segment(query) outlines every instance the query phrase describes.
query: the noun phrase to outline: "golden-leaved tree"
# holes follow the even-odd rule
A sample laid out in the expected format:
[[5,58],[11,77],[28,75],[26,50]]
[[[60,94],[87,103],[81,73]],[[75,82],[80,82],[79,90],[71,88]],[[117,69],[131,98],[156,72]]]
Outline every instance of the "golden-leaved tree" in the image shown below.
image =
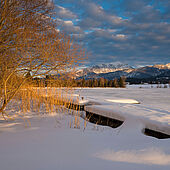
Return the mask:
[[25,76],[29,74],[32,77],[46,75],[51,72],[61,73],[60,72],[71,69],[74,65],[78,64],[84,54],[84,50],[77,44],[72,41],[72,39],[56,29],[57,28],[53,17],[54,5],[50,0],[0,0],[0,96],[1,100],[0,107],[0,111],[3,115],[4,110],[11,100],[17,94],[19,90],[24,84],[30,76]]

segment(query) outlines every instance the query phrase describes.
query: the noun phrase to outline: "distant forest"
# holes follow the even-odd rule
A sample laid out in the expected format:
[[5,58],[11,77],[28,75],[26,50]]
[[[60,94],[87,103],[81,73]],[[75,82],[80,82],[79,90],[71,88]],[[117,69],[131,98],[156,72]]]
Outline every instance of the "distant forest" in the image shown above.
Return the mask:
[[83,78],[78,80],[70,78],[64,79],[56,79],[52,77],[48,76],[45,77],[47,78],[35,78],[31,80],[32,82],[35,86],[56,87],[112,87],[119,88],[117,87],[125,88],[126,86],[126,81],[125,83],[126,78],[124,77],[120,77],[120,79],[108,80],[103,78],[95,79],[90,79],[86,80]]
[[31,75],[25,75],[31,78],[28,80],[33,86],[42,87],[40,86],[47,87],[109,87],[120,88],[118,87],[125,88],[126,86],[126,84],[146,84],[144,83],[153,84],[170,84],[170,80],[169,79],[161,78],[150,78],[146,79],[128,78],[124,77],[116,78],[112,80],[104,79],[106,78],[91,79],[87,79],[87,80],[83,78],[81,79],[75,79],[65,76],[66,77],[61,77],[51,76],[49,75],[44,78],[32,78]]

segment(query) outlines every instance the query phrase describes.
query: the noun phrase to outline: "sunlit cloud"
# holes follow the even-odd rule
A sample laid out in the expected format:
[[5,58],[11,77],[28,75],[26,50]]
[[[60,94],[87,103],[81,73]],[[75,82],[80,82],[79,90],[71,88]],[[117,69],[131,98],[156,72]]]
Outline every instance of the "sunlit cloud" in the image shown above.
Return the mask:
[[62,18],[63,18],[66,19],[64,18],[75,19],[77,17],[73,12],[61,6],[56,5],[56,13],[57,17]]
[[170,154],[166,154],[165,152],[160,149],[156,148],[150,148],[152,149],[136,150],[122,150],[120,151],[108,150],[98,153],[94,155],[97,159],[98,158],[105,160],[116,162],[121,162],[132,163],[139,164],[156,165],[170,165]]

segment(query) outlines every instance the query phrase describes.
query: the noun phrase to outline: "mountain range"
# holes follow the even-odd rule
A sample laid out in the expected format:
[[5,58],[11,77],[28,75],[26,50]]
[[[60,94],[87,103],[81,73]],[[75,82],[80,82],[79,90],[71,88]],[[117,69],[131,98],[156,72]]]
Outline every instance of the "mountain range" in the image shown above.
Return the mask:
[[81,78],[88,79],[95,79],[104,78],[110,80],[117,78],[119,79],[120,77],[124,76],[128,79],[127,80],[141,79],[156,80],[160,80],[164,79],[166,80],[170,80],[170,63],[163,65],[164,64],[149,66],[145,66],[137,68],[132,67],[127,64],[118,63],[114,64],[107,64],[95,65],[91,67],[85,68],[77,71],[76,74],[76,79],[83,79]]

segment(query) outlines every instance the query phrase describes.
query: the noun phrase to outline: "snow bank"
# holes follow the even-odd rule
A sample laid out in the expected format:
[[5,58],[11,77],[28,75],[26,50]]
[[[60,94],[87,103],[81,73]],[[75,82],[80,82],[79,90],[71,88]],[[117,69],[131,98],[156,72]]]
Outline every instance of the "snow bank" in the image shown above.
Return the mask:
[[127,121],[131,120],[131,122],[136,122],[136,121],[143,125],[143,128],[146,128],[161,132],[166,134],[170,135],[170,119],[164,120],[164,115],[161,115],[161,117],[159,112],[152,114],[145,110],[140,108],[135,107],[135,110],[133,106],[129,107],[131,106],[126,107],[126,105],[122,106],[124,105],[94,105],[92,106],[87,106],[85,107],[85,111],[103,116],[113,119],[115,119],[123,121]]
[[115,103],[127,103],[136,104],[137,104],[141,103],[133,99],[104,99],[107,101]]

